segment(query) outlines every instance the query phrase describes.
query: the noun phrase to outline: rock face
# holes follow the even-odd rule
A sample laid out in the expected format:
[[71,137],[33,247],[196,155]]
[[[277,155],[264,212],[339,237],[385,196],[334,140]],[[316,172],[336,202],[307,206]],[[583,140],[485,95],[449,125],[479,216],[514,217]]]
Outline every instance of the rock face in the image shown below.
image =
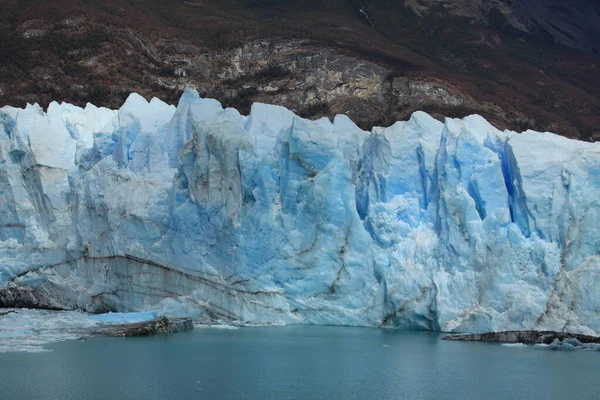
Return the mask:
[[40,103],[44,108],[54,100],[118,108],[132,91],[176,103],[185,87],[197,88],[204,97],[212,97],[247,114],[253,101],[285,106],[305,118],[346,114],[364,129],[408,119],[413,112],[422,109],[438,119],[479,114],[498,127],[522,131],[531,128],[589,141],[600,140],[600,87],[598,83],[600,30],[599,8],[590,0],[539,0],[535,1],[479,0],[333,0],[329,1],[239,0],[188,1],[132,0],[126,4],[121,0],[30,2],[0,0],[3,12],[0,16],[0,106]]
[[121,337],[147,336],[150,335],[164,333],[172,333],[193,330],[193,322],[189,319],[175,319],[161,318],[156,320],[106,327],[91,332],[92,335],[97,335]]
[[550,330],[594,334],[600,331],[600,243],[597,239],[600,222],[600,145],[575,141],[548,133],[499,131],[478,116],[440,122],[419,111],[406,121],[365,133],[344,115],[315,121],[304,120],[283,107],[254,103],[249,117],[187,89],[176,108],[154,98],[150,103],[134,93],[118,111],[53,103],[45,114],[38,106],[1,108],[0,162],[0,302],[3,307],[31,306],[61,309],[81,309],[91,312],[153,310],[164,316],[183,316],[209,320],[382,326],[464,332],[515,330]]
[[442,6],[451,15],[491,24],[500,17],[505,25],[520,31],[551,38],[562,45],[572,47],[599,56],[600,52],[598,45],[600,38],[600,29],[598,23],[600,19],[600,13],[597,2],[582,0],[543,0],[514,2],[509,0],[405,0],[405,4],[416,13],[420,15],[431,12],[433,8]]
[[556,340],[564,342],[570,339],[576,339],[580,344],[593,343],[600,343],[600,337],[576,334],[565,332],[539,331],[506,331],[504,332],[490,332],[482,334],[462,334],[445,336],[443,340],[468,341],[495,342],[534,344],[551,344]]
[[503,332],[491,332],[480,334],[462,334],[445,336],[443,340],[464,341],[498,342],[510,347],[519,347],[533,344],[533,349],[538,350],[568,351],[583,350],[600,351],[600,337],[563,332],[547,331],[505,331]]

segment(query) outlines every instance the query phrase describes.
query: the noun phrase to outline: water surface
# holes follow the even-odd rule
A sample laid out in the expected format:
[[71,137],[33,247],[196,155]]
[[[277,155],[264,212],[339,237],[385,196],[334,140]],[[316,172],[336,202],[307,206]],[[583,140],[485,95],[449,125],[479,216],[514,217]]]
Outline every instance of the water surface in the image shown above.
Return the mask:
[[600,368],[600,353],[583,351],[569,352],[538,351],[531,348],[509,348],[497,344],[442,341],[439,334],[359,328],[304,326],[245,328],[235,330],[213,329],[197,329],[192,332],[141,338],[95,338],[84,341],[63,342],[47,346],[53,352],[39,353],[0,353],[0,399],[34,399],[55,400],[78,399],[359,399],[591,399],[598,398],[598,372]]

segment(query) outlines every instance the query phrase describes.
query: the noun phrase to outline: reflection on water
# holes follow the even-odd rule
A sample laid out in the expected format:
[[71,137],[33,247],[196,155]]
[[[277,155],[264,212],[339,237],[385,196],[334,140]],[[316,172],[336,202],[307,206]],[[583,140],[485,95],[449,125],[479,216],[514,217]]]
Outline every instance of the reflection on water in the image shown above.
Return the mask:
[[600,352],[540,352],[528,347],[507,347],[495,344],[441,341],[438,334],[423,332],[407,332],[360,328],[291,326],[232,329],[198,329],[192,332],[141,338],[104,338],[58,343],[48,346],[54,351],[46,353],[0,353],[0,391],[2,399],[311,399],[461,399],[596,398],[597,371],[600,367]]

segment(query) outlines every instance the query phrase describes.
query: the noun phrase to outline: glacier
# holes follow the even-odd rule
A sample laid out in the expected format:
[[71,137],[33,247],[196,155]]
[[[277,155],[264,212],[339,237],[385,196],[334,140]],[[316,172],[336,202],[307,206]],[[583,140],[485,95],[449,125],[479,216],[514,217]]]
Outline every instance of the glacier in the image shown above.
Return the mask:
[[145,311],[167,316],[184,316],[203,321],[371,326],[458,332],[540,329],[600,334],[600,145],[568,139],[551,133],[499,131],[478,115],[441,122],[420,111],[389,127],[363,131],[344,115],[309,121],[280,106],[255,103],[247,117],[187,88],[176,107],[132,93],[119,110],[51,103],[46,112],[37,105],[0,108],[0,307],[24,307],[55,310],[77,310],[93,313]]

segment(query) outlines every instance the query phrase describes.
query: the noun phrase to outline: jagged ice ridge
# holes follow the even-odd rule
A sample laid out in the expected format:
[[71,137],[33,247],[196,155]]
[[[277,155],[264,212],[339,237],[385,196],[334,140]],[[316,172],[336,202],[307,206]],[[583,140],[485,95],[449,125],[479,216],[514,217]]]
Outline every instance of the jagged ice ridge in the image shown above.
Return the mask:
[[132,94],[118,112],[89,105],[83,109],[69,104],[52,103],[45,114],[38,105],[0,110],[0,307],[31,307],[90,311],[157,311],[160,315],[185,316],[209,320],[378,326],[469,332],[532,329],[565,330],[588,334],[600,333],[600,205],[600,145],[571,140],[549,133],[499,131],[478,115],[439,122],[423,112],[415,112],[409,120],[365,133],[344,115],[312,121],[299,118],[284,107],[255,103],[249,117],[187,89],[176,107]]

